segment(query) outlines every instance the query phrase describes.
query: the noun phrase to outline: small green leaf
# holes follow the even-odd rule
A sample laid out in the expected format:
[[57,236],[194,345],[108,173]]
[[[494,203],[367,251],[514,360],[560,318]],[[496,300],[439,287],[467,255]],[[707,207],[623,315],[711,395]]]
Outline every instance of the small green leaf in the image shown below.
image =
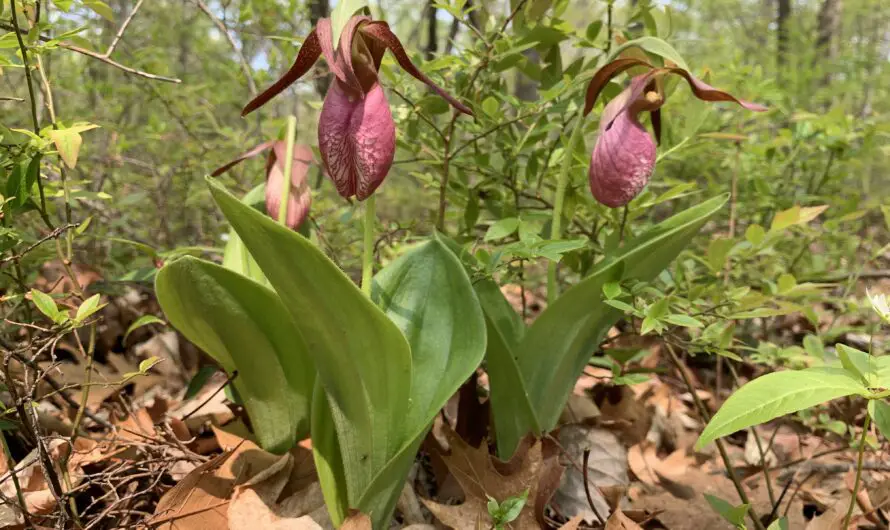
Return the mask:
[[146,374],[150,369],[162,361],[157,356],[152,356],[140,362],[138,366],[139,372],[142,374]]
[[745,236],[746,240],[754,246],[759,246],[765,238],[766,232],[762,226],[758,224],[752,224],[746,229]]
[[802,341],[805,350],[810,355],[822,360],[825,356],[824,346],[822,341],[817,335],[807,334]]
[[34,304],[43,314],[55,322],[60,312],[55,302],[50,295],[49,295],[33,288],[30,293]]
[[603,292],[607,299],[612,299],[616,298],[621,295],[622,291],[621,287],[619,282],[608,282],[603,285]]
[[131,324],[126,331],[123,340],[125,341],[132,332],[137,329],[144,326],[152,324],[156,324],[167,325],[164,321],[158,317],[153,315],[143,315]]
[[96,294],[84,301],[79,307],[76,313],[75,319],[77,322],[81,322],[99,310],[103,308],[106,304],[99,305],[100,295]]
[[788,521],[786,518],[782,517],[772,522],[766,530],[789,530]]
[[488,115],[492,117],[497,116],[500,106],[500,104],[498,100],[492,96],[489,96],[483,101],[482,106],[483,111]]
[[818,367],[795,371],[784,371],[771,373],[748,382],[729,397],[707,425],[696,444],[697,450],[718,438],[751,426],[763,423],[784,415],[811,407],[837,398],[855,394],[864,396],[868,394],[868,390],[859,379],[839,367]]
[[501,523],[509,523],[517,519],[526,503],[529,495],[529,491],[527,488],[521,495],[508,498],[501,503],[499,507],[500,516],[499,518]]
[[705,498],[714,510],[726,520],[737,528],[744,528],[744,520],[749,508],[749,504],[742,504],[738,506],[734,506],[722,499],[708,494],[704,494]]
[[200,391],[207,384],[214,374],[220,372],[218,367],[210,365],[205,365],[199,369],[189,382],[184,396],[184,400],[190,399],[196,396]]
[[486,241],[501,239],[515,233],[519,226],[519,219],[515,217],[510,217],[499,220],[490,226],[484,237],[485,242]]
[[672,314],[667,316],[663,319],[667,322],[679,326],[687,327],[692,328],[700,328],[704,327],[703,323],[696,319],[687,315],[679,314]]
[[60,129],[50,131],[49,135],[56,147],[60,156],[67,167],[72,169],[76,166],[80,149],[82,145],[82,136],[77,132],[70,129]]
[[780,294],[784,294],[790,291],[797,285],[797,281],[793,275],[788,273],[784,273],[778,278],[777,283],[778,291]]
[[82,0],[85,7],[87,7],[102,17],[110,21],[114,22],[114,14],[112,9],[104,2],[100,0]]
[[11,421],[3,419],[0,419],[0,432],[7,431],[13,431],[18,430],[19,426],[15,423]]
[[877,367],[872,356],[869,354],[843,344],[837,344],[836,348],[841,361],[842,366],[851,374],[859,378],[865,384],[871,387],[877,386]]
[[735,244],[734,240],[722,238],[712,240],[709,245],[706,256],[707,256],[708,263],[713,271],[719,271],[724,267],[728,254]]
[[659,56],[668,61],[672,62],[681,68],[688,71],[690,69],[680,54],[669,44],[663,40],[656,37],[649,36],[645,36],[627,42],[613,50],[610,56],[610,60],[616,57],[625,50],[632,47],[637,47],[642,49],[649,53]]

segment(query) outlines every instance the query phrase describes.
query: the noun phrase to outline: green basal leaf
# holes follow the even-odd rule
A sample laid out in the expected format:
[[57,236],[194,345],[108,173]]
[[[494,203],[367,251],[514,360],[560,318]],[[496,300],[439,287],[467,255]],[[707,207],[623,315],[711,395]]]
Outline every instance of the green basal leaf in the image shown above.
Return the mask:
[[[238,200],[218,184],[210,180],[211,194],[285,304],[294,324],[305,341],[326,395],[345,476],[346,498],[326,498],[327,504],[360,507],[359,500],[374,478],[406,444],[414,430],[404,423],[409,413],[412,375],[411,354],[407,340],[396,325],[364,295],[344,273],[308,240]],[[324,493],[343,495],[342,488],[323,483]],[[315,453],[330,460],[335,455]],[[380,514],[370,514],[378,524]],[[322,481],[332,480],[321,474]]]
[[299,438],[308,434],[310,400],[315,374],[305,343],[282,302],[273,291],[247,278],[215,264],[192,257],[186,257],[163,266],[157,275],[156,290],[159,302],[171,324],[212,357],[229,373],[238,372],[233,384],[244,403],[261,445],[269,451],[281,453],[291,448]]
[[[515,450],[515,440],[519,440],[529,432],[540,434],[541,430],[522,377],[515,355],[525,331],[525,326],[520,317],[505,298],[494,279],[487,277],[474,280],[473,285],[484,312],[487,331],[486,362],[491,386],[501,390],[490,395],[492,416],[497,434],[498,453],[505,458]],[[480,263],[474,256],[463,250],[454,240],[438,235],[471,271],[479,267]]]
[[775,372],[758,378],[746,384],[733,393],[713,417],[702,433],[696,445],[698,449],[718,438],[751,426],[766,422],[783,415],[795,412],[841,397],[852,395],[869,395],[868,388],[856,377],[840,367],[817,367],[796,371],[787,371]]
[[[529,329],[517,352],[518,365],[541,427],[546,431],[554,428],[577,378],[607,331],[621,315],[621,311],[604,302],[602,287],[609,282],[630,279],[650,281],[660,274],[686,246],[708,219],[719,211],[727,200],[727,196],[720,196],[704,202],[664,221],[606,258],[581,282],[568,290],[542,313]],[[492,378],[492,399],[503,390],[496,387]],[[506,441],[504,446],[515,449],[518,439]],[[503,436],[498,432],[499,447]],[[509,457],[512,450],[500,456]]]

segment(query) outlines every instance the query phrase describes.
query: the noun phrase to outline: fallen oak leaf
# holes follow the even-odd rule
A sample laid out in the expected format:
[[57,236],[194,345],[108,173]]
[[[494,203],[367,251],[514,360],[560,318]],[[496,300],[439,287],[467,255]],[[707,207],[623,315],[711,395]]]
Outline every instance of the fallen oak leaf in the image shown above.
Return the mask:
[[448,505],[425,499],[420,499],[440,522],[457,530],[474,530],[478,528],[490,528],[493,523],[487,507],[491,498],[501,504],[508,499],[519,497],[528,492],[528,498],[534,501],[525,504],[517,517],[504,526],[518,530],[542,528],[543,511],[558,483],[563,470],[559,464],[555,449],[549,444],[538,441],[523,444],[516,456],[508,463],[498,462],[489,454],[487,444],[474,448],[461,439],[453,430],[446,426],[443,430],[452,453],[441,457],[465,494],[465,502],[459,505]]
[[606,522],[604,530],[642,530],[641,526],[627,516],[621,511],[620,507],[616,507],[612,514]]

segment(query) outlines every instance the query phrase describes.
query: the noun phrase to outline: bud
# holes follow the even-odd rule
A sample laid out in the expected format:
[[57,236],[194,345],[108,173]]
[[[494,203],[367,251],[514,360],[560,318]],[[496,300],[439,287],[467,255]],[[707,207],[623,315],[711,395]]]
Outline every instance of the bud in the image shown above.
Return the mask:
[[[309,212],[311,203],[311,191],[308,185],[307,178],[310,166],[313,160],[313,155],[311,150],[308,146],[296,144],[293,153],[290,184],[291,188],[288,195],[287,212],[285,223],[288,227],[295,230],[302,224]],[[277,141],[267,161],[267,177],[265,191],[266,212],[274,219],[278,220],[283,187],[286,180],[284,176],[286,155],[286,142]]]
[[[214,177],[218,176],[248,158],[252,158],[265,151],[271,150],[268,156],[265,169],[266,177],[265,194],[266,212],[277,221],[285,178],[286,142],[278,140],[265,142],[242,154],[233,160],[217,169],[212,173]],[[291,188],[289,192],[286,225],[292,229],[297,229],[307,216],[310,210],[311,200],[311,192],[309,188],[307,179],[310,166],[314,161],[313,153],[310,147],[300,144],[295,144],[293,150],[290,184]]]

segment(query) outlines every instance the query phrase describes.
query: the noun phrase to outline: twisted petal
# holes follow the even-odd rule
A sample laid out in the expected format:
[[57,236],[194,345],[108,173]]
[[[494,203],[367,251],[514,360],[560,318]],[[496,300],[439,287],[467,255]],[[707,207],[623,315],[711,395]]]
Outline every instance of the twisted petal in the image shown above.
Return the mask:
[[369,47],[374,55],[374,62],[378,67],[384,46],[391,51],[402,68],[414,77],[427,85],[459,111],[469,115],[473,115],[473,111],[452,96],[436,84],[413,64],[399,39],[391,30],[388,24],[383,21],[371,21],[360,26],[359,31],[375,43]]
[[210,176],[216,177],[227,171],[236,165],[247,159],[252,158],[265,151],[271,148],[275,145],[276,141],[273,140],[264,142],[256,146],[250,150],[240,155],[231,161],[216,169]]
[[326,96],[319,120],[318,130],[319,146],[324,166],[341,196],[348,198],[354,195],[360,201],[370,196],[383,181],[392,164],[395,152],[395,126],[385,94],[379,84],[374,84],[363,99],[355,95],[335,79]]
[[718,89],[696,78],[685,69],[675,67],[663,69],[682,77],[686,80],[694,94],[700,100],[713,102],[722,101],[729,101],[734,102],[749,110],[760,112],[768,110],[765,106],[739,99],[728,93]]
[[[298,228],[309,213],[311,202],[311,193],[307,181],[307,177],[313,158],[311,149],[307,145],[294,145],[290,184],[291,188],[288,196],[286,225],[292,229]],[[286,180],[284,176],[286,153],[286,144],[280,141],[275,143],[267,168],[267,178],[265,190],[266,211],[273,219],[278,219],[283,187]]]
[[294,63],[285,75],[247,104],[242,111],[241,115],[244,116],[255,110],[283,91],[308,71],[316,62],[322,51],[320,41],[316,30],[314,29],[305,39],[298,53],[298,55]]

